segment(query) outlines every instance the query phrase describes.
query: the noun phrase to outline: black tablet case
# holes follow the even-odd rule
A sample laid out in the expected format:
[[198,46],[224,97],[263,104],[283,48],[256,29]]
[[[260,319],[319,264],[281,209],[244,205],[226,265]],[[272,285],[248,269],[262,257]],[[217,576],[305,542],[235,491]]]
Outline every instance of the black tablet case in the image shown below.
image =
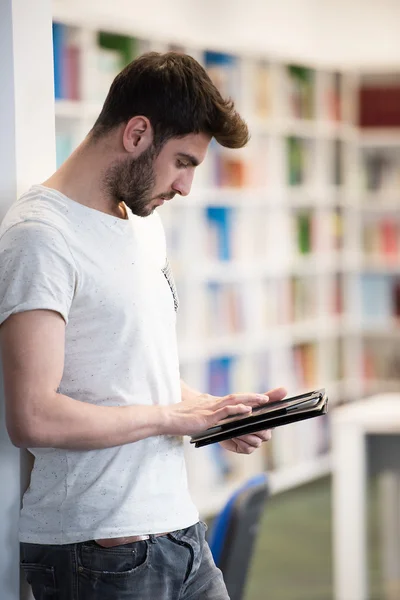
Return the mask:
[[222,430],[216,433],[215,426],[191,437],[191,441],[196,447],[200,447],[247,434],[288,424],[319,416],[327,413],[328,405],[328,399],[324,390],[319,390],[313,393],[319,395],[319,401],[313,408],[304,408],[307,402],[299,400],[299,404],[297,408],[285,409],[279,409],[279,406],[274,412],[264,415],[258,415],[256,414],[244,417],[242,420],[237,420],[231,423],[224,424]]

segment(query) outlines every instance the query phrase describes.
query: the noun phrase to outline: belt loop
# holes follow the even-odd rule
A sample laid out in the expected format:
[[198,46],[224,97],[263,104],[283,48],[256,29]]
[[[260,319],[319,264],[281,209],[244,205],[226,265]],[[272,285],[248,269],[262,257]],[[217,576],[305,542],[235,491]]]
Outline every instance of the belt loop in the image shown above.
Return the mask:
[[156,536],[153,534],[149,534],[149,539],[152,544],[155,544],[156,542]]

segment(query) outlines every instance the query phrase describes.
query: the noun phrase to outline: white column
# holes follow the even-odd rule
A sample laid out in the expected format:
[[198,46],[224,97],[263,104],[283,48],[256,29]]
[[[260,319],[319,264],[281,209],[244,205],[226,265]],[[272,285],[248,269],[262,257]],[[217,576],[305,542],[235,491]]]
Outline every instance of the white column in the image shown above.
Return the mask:
[[366,461],[365,436],[361,426],[356,422],[345,422],[345,420],[333,419],[332,431],[333,461],[333,545],[334,567],[334,600],[368,600],[367,588],[366,521]]
[[397,600],[400,596],[400,538],[399,534],[400,530],[400,476],[398,471],[386,470],[379,476],[379,487],[381,539],[382,567],[383,582],[385,597],[388,600]]
[[[54,104],[51,26],[51,0],[0,0],[0,79],[1,83],[0,106],[0,219],[2,219],[10,204],[33,183],[42,181],[50,175],[55,166]],[[0,595],[2,600],[15,600],[20,599],[19,568],[18,520],[20,504],[21,473],[26,471],[23,454],[21,470],[20,453],[9,441],[5,426],[5,413],[2,381],[0,381],[0,555]]]

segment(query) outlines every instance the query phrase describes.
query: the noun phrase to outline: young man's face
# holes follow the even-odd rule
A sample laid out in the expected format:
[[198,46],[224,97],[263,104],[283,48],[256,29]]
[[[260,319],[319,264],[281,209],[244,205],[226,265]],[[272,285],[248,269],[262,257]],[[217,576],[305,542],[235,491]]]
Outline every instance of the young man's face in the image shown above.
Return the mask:
[[196,166],[203,162],[211,137],[205,134],[199,134],[190,134],[181,138],[173,138],[165,143],[158,155],[153,146],[144,151],[137,159],[129,158],[113,167],[106,175],[106,184],[111,195],[118,202],[122,201],[138,216],[149,216],[156,207],[171,199],[177,194],[184,196],[188,195],[190,191]]

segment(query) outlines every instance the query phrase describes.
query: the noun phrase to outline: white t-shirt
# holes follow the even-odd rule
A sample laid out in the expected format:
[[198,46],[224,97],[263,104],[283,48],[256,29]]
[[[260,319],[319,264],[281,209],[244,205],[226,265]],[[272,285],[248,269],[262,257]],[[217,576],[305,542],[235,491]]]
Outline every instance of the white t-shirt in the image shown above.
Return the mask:
[[[127,208],[129,219],[124,220],[84,206],[53,190],[38,185],[33,187],[10,208],[0,228],[0,324],[13,313],[36,309],[48,309],[60,312],[66,323],[65,364],[59,392],[79,401],[108,406],[171,404],[181,401],[179,369],[175,327],[176,311],[173,283],[166,272],[165,235],[157,213],[145,218],[137,217]],[[189,495],[182,439],[172,436],[157,436],[117,447],[88,451],[53,449],[30,449],[36,458],[30,486],[24,495],[20,521],[20,541],[47,544],[66,544],[92,539],[171,531],[190,526],[198,520],[198,513]]]

